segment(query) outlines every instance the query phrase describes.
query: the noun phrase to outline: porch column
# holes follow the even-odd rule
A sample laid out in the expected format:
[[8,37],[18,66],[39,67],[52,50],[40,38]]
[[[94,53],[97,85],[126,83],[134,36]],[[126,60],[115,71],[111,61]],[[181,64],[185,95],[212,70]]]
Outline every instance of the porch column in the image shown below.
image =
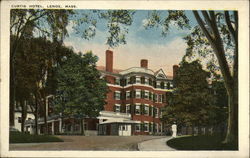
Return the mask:
[[60,117],[59,122],[59,133],[62,133],[62,119]]
[[54,121],[52,121],[52,126],[51,131],[52,129],[52,135],[54,135]]

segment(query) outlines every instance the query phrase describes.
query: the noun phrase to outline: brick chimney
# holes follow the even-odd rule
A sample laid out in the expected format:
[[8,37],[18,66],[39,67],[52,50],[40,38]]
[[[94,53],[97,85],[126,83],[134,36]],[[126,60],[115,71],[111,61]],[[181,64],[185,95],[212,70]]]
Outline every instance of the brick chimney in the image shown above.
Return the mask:
[[177,73],[177,71],[179,67],[178,65],[173,65],[173,81],[176,77]]
[[144,68],[148,68],[148,60],[146,59],[141,59],[141,67]]
[[107,50],[106,51],[106,71],[109,72],[113,72],[113,51]]

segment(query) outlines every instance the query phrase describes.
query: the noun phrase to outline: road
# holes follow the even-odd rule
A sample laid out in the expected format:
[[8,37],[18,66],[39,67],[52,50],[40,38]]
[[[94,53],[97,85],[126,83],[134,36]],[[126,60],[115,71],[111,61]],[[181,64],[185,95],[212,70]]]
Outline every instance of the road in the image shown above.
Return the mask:
[[167,141],[172,138],[169,136],[167,137],[156,139],[149,140],[139,143],[138,145],[138,149],[141,151],[173,151],[176,150],[166,145],[166,141]]
[[64,142],[42,143],[30,143],[14,144],[10,144],[10,150],[62,150],[99,150],[120,151],[133,151],[138,150],[138,143],[149,140],[154,139],[162,138],[165,136],[56,136],[64,140]]

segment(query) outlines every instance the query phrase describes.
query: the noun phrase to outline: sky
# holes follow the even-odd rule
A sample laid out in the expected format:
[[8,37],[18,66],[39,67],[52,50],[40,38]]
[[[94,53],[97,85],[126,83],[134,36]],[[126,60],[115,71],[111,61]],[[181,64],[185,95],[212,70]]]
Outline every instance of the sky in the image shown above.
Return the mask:
[[[105,51],[108,49],[114,51],[113,64],[114,69],[120,69],[124,70],[133,67],[139,67],[141,59],[148,59],[148,68],[156,71],[162,68],[166,75],[172,76],[172,66],[180,62],[185,52],[187,46],[183,38],[185,36],[191,31],[187,29],[182,30],[178,29],[174,26],[170,29],[166,37],[161,36],[161,28],[155,28],[145,29],[143,25],[148,15],[149,11],[145,10],[144,11],[140,10],[140,11],[137,10],[133,17],[133,23],[128,28],[128,33],[126,36],[126,44],[114,48],[110,48],[106,43],[107,37],[108,36],[107,31],[106,22],[100,19],[97,24],[95,37],[89,40],[83,39],[81,35],[77,34],[73,28],[74,24],[71,22],[67,27],[69,35],[64,41],[64,45],[72,47],[75,52],[79,52],[80,51],[84,53],[91,50],[93,53],[99,57],[99,61],[97,62],[97,66],[105,66]],[[196,24],[196,23],[191,11],[185,11],[190,21],[191,26]],[[85,10],[78,10],[79,13],[87,13],[92,14],[92,12]]]

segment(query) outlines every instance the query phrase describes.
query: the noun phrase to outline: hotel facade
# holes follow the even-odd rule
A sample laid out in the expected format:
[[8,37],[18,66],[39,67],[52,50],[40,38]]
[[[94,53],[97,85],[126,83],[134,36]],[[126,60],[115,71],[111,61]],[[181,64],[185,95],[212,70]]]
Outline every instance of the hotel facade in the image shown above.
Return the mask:
[[[113,68],[113,52],[109,50],[106,51],[106,67],[96,67],[101,73],[101,77],[107,81],[108,90],[106,101],[106,105],[104,105],[104,109],[97,118],[85,118],[83,123],[84,125],[85,135],[117,135],[121,136],[140,135],[165,135],[167,130],[161,120],[162,115],[161,110],[164,106],[167,106],[167,93],[172,91],[174,87],[173,79],[179,66],[175,65],[173,67],[173,76],[166,76],[162,68],[155,72],[148,68],[148,60],[142,59],[138,63],[138,67],[132,67],[125,70],[118,70]],[[80,134],[80,121],[74,118],[64,118],[62,122],[60,115],[55,115],[49,112],[47,118],[49,134]],[[30,119],[26,121],[25,125],[28,132],[33,133],[35,128],[34,119]],[[38,118],[38,134],[44,134],[44,118]],[[51,110],[51,107],[46,108]]]
[[[155,72],[148,68],[148,60],[144,59],[141,59],[139,67],[132,67],[125,70],[118,70],[113,69],[113,52],[107,49],[106,54],[106,65],[105,69],[100,70],[102,76],[106,79],[109,90],[107,97],[106,103],[107,103],[104,107],[104,111],[100,111],[99,122],[98,135],[122,135],[126,136],[131,135],[163,135],[166,131],[163,124],[160,119],[162,115],[161,110],[163,107],[167,105],[167,92],[171,92],[174,89],[173,78],[166,75],[162,69]],[[173,68],[173,77],[175,77],[178,67],[176,64]]]

